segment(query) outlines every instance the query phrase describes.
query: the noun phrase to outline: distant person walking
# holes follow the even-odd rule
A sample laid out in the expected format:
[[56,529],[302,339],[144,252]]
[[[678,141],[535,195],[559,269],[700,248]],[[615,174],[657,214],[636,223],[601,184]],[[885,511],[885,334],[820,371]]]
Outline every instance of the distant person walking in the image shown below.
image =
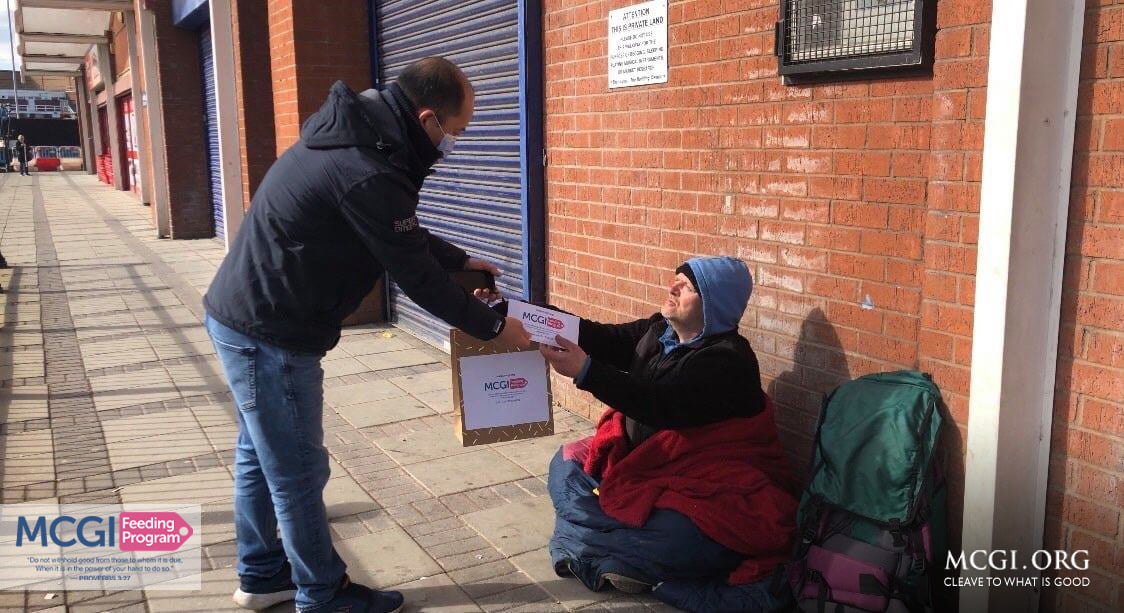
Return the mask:
[[15,147],[17,158],[20,164],[20,174],[24,176],[30,176],[29,167],[29,162],[32,158],[31,147],[26,141],[24,135],[20,134]]

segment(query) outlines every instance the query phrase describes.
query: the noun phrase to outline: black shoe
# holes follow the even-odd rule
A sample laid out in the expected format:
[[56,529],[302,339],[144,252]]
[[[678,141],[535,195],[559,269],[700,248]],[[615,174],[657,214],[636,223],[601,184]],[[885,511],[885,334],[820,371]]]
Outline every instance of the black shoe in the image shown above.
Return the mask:
[[240,607],[256,611],[266,609],[279,603],[291,600],[296,596],[297,588],[291,578],[291,567],[287,559],[279,570],[273,577],[267,578],[248,576],[240,576],[240,586],[233,595],[234,602]]
[[404,596],[398,591],[378,591],[359,584],[354,583],[345,575],[340,588],[333,599],[324,604],[306,608],[298,608],[298,613],[308,612],[313,613],[399,613],[404,607]]
[[617,590],[628,594],[639,594],[648,592],[652,589],[652,585],[642,581],[614,573],[606,573],[601,576],[606,580]]

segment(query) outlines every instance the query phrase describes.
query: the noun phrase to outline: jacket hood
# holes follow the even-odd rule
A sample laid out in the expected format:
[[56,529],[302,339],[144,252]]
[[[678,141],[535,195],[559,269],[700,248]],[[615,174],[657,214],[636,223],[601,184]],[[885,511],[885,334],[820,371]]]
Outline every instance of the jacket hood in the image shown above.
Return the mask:
[[713,336],[736,330],[747,305],[752,292],[752,277],[745,263],[736,258],[723,256],[719,257],[691,258],[687,263],[694,274],[703,307],[704,325],[702,332],[696,337],[681,343],[670,326],[661,338],[665,353],[678,346],[694,346]]
[[432,165],[440,158],[440,154],[416,120],[412,105],[395,82],[382,91],[372,89],[357,95],[340,80],[332,86],[328,97],[320,109],[306,120],[301,129],[301,138],[304,145],[312,149],[328,149],[352,147],[373,148],[383,152],[391,163],[422,179],[428,174]]

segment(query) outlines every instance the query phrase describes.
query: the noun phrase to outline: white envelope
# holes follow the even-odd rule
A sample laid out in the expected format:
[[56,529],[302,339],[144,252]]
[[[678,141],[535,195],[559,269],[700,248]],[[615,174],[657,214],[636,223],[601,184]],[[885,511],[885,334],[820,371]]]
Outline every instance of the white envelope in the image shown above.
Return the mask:
[[580,321],[578,317],[557,311],[537,306],[516,300],[510,300],[508,307],[508,315],[520,321],[531,336],[533,341],[558,347],[555,336],[559,335],[576,344],[578,343]]

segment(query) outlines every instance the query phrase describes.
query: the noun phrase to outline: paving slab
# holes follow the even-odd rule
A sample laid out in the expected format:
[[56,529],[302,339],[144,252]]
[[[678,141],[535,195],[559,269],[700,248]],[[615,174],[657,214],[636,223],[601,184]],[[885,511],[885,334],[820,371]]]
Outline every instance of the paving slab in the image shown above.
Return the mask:
[[360,514],[381,508],[351,476],[341,475],[335,478],[330,478],[324,489],[323,498],[330,519]]
[[213,452],[211,445],[201,430],[197,428],[183,432],[130,439],[107,445],[112,470],[119,470],[143,466],[150,464],[193,457]]
[[355,581],[378,589],[382,589],[442,573],[440,566],[402,529],[396,528],[337,542],[336,547],[337,551],[347,564],[349,576]]
[[453,412],[453,397],[451,388],[450,389],[437,390],[421,393],[413,394],[416,398],[424,403],[439,414],[445,414]]
[[352,356],[358,356],[404,350],[414,348],[411,344],[404,339],[396,336],[387,338],[377,334],[348,335],[341,339],[338,348]]
[[422,417],[436,415],[435,411],[419,400],[410,395],[391,398],[338,407],[335,411],[355,428],[362,428],[376,425],[380,425]]
[[451,390],[452,386],[452,378],[450,369],[443,369],[436,371],[414,375],[408,375],[391,378],[391,382],[408,392],[415,395],[434,391]]
[[182,433],[199,429],[198,421],[192,412],[187,409],[180,409],[171,411],[139,415],[123,418],[103,421],[103,430],[106,442],[110,444],[133,439],[167,434]]
[[464,515],[462,519],[478,532],[502,553],[509,557],[546,547],[552,534],[555,516],[551,500],[548,496],[540,496],[529,500],[511,503],[491,509],[478,511]]
[[609,589],[599,592],[592,591],[574,577],[559,577],[554,569],[548,549],[542,548],[512,556],[509,561],[538,584],[568,610],[580,609],[598,603],[607,601],[619,596],[619,592]]
[[495,450],[511,461],[520,466],[535,476],[542,476],[548,474],[550,462],[560,447],[565,443],[582,437],[571,433],[560,433],[553,436],[523,440],[494,445]]
[[417,349],[404,350],[358,356],[357,359],[365,365],[369,370],[374,371],[436,363],[439,361],[428,352]]
[[521,479],[531,476],[528,472],[490,449],[482,449],[468,453],[407,465],[406,469],[428,489],[437,496],[441,496]]
[[406,465],[458,455],[470,453],[478,449],[474,447],[464,447],[455,435],[451,424],[446,428],[435,428],[408,432],[393,436],[376,437],[373,442],[399,464]]
[[466,593],[444,573],[390,587],[402,593],[406,601],[404,612],[409,613],[419,612],[432,613],[473,613],[482,611]]
[[378,380],[325,388],[324,394],[325,402],[338,408],[355,404],[402,396],[407,394],[400,388],[385,380]]
[[[239,584],[235,569],[231,567],[202,573],[201,578],[202,589],[198,591],[187,591],[173,590],[169,591],[145,590],[144,594],[150,613],[181,613],[185,611],[199,612],[244,611],[233,603],[231,596]],[[293,604],[289,601],[266,610],[270,613],[293,612]]]
[[123,504],[201,504],[230,499],[234,496],[232,475],[225,467],[219,467],[198,472],[131,484],[120,488],[120,494]]

